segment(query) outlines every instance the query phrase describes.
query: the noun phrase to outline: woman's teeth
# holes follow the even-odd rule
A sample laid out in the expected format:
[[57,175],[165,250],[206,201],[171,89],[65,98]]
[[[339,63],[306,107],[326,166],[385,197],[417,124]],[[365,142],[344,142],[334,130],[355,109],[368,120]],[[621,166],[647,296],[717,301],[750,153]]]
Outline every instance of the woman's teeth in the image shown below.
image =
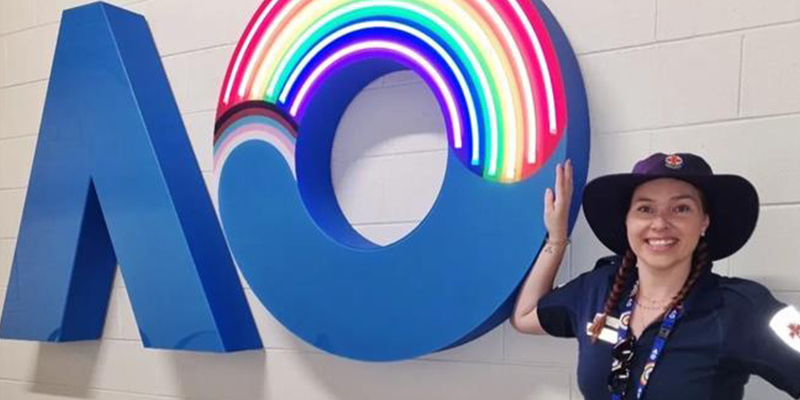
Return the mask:
[[649,246],[654,247],[659,247],[663,248],[671,246],[676,243],[677,239],[650,239],[646,240],[646,242]]

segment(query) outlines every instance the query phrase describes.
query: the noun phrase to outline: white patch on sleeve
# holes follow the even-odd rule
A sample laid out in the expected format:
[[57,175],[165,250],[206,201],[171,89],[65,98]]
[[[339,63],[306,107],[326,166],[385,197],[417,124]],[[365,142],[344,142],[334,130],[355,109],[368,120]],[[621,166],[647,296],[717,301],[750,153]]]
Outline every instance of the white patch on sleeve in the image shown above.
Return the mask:
[[770,323],[770,328],[790,347],[800,353],[800,313],[796,308],[789,306],[776,313]]

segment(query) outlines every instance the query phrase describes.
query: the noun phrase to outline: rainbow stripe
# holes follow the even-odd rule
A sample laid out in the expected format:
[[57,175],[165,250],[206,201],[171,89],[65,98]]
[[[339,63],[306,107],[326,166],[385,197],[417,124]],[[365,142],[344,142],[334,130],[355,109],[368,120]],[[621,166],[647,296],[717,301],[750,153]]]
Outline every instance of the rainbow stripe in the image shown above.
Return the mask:
[[[268,104],[259,101],[240,103],[237,107],[229,109],[225,119],[215,126],[214,151],[214,168],[223,166],[226,160],[237,146],[243,143],[254,140],[265,142],[274,147],[285,159],[292,173],[296,177],[294,157],[297,134],[297,129],[295,125],[284,117],[281,112]],[[219,178],[217,173],[214,178]]]
[[273,0],[263,3],[248,25],[236,49],[225,78],[218,105],[218,119],[230,115],[229,110],[244,102],[260,101],[273,105],[296,124],[302,124],[304,110],[315,89],[328,73],[354,58],[390,56],[400,60],[421,75],[435,93],[446,117],[449,144],[466,165],[488,179],[506,182],[520,181],[532,175],[544,164],[555,149],[564,131],[567,119],[566,101],[557,52],[536,6],[528,1],[507,0]]

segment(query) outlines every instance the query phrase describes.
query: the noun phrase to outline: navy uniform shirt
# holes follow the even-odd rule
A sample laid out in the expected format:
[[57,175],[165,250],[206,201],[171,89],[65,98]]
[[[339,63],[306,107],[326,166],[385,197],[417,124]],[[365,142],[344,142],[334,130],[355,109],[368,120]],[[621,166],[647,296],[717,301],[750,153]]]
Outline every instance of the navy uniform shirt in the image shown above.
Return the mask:
[[[724,277],[711,273],[709,268],[696,282],[684,301],[685,311],[672,333],[663,353],[650,377],[644,396],[645,400],[743,399],[745,385],[751,374],[756,374],[796,399],[800,399],[800,353],[788,346],[769,326],[771,318],[786,306],[775,299],[768,290],[759,284],[748,280]],[[611,367],[611,350],[614,345],[599,340],[593,345],[587,331],[587,325],[603,308],[621,260],[620,256],[600,259],[595,269],[552,291],[539,301],[537,312],[542,327],[551,335],[561,337],[577,337],[579,344],[578,383],[585,400],[610,400],[607,382]],[[626,399],[635,399],[635,381],[640,378],[644,365],[660,326],[660,321],[648,326],[637,341],[634,358],[631,365],[631,381]],[[630,287],[621,297],[620,306],[628,298]],[[619,309],[611,315],[619,316]]]

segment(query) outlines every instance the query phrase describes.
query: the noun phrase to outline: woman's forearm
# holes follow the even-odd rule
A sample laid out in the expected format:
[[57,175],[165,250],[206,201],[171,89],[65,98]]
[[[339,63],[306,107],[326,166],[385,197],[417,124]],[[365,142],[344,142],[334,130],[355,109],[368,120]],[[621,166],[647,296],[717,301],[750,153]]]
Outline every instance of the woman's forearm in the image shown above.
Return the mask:
[[565,239],[548,240],[535,260],[531,270],[519,292],[511,321],[512,326],[520,332],[534,334],[541,334],[546,333],[542,328],[539,322],[536,309],[539,300],[552,289],[557,272],[565,254],[568,241]]
[[568,224],[573,186],[573,172],[571,163],[568,159],[564,164],[557,164],[554,189],[546,189],[544,195],[544,222],[549,238],[538,255],[519,293],[511,320],[512,325],[520,332],[535,334],[547,333],[541,327],[536,311],[539,300],[552,289],[554,280],[569,242],[568,237]]

